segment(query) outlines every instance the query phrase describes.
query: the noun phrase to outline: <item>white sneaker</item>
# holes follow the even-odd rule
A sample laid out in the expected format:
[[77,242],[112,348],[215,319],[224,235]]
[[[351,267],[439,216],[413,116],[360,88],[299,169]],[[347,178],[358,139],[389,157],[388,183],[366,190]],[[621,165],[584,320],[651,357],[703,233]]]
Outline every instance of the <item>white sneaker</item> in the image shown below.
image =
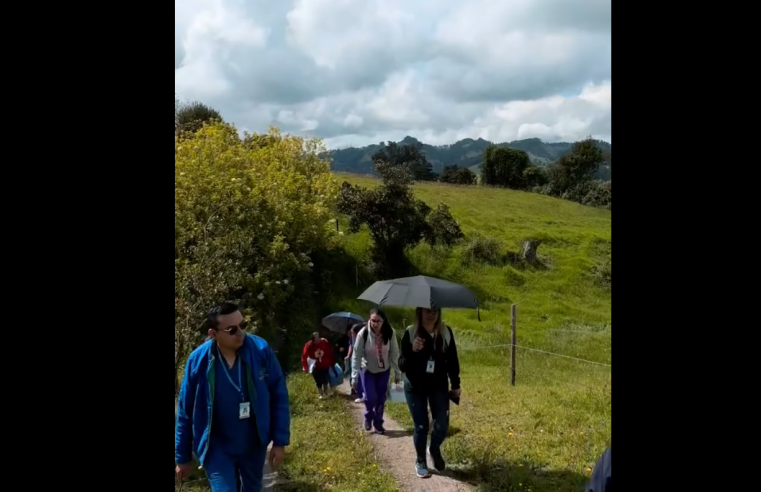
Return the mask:
[[318,399],[322,400],[324,397],[321,393],[318,397]]
[[363,398],[358,398],[353,401],[356,403],[361,403],[365,402],[365,399]]

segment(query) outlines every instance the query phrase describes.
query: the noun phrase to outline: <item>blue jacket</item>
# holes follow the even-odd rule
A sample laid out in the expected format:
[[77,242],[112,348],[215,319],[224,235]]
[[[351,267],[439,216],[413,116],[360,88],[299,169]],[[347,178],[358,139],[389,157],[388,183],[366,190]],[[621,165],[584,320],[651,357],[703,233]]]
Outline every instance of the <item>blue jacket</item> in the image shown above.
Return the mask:
[[[207,455],[212,422],[215,381],[214,365],[220,359],[215,340],[209,340],[193,351],[188,359],[178,401],[175,437],[175,462],[181,464],[191,462],[193,451],[198,456],[202,466]],[[276,446],[285,446],[289,444],[290,436],[290,409],[285,377],[275,355],[265,340],[254,335],[247,335],[239,354],[247,370],[245,372],[257,430],[263,445],[267,446],[271,442]]]

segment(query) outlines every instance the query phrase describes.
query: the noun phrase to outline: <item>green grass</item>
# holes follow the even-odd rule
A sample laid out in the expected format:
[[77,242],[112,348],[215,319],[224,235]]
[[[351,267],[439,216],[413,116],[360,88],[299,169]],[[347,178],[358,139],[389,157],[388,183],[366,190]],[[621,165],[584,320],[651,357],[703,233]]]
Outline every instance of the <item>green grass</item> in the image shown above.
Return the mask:
[[[480,348],[510,343],[510,305],[517,304],[517,344],[606,364],[611,364],[611,292],[596,282],[591,270],[610,252],[611,212],[531,193],[480,187],[461,187],[431,183],[414,185],[415,194],[431,206],[446,202],[468,238],[485,235],[497,239],[505,252],[518,252],[523,239],[534,238],[544,240],[538,251],[541,266],[472,264],[465,261],[462,245],[449,250],[420,245],[407,254],[414,268],[409,274],[425,274],[466,284],[476,292],[482,302],[481,323],[473,310],[449,310],[443,317],[454,330],[462,357],[463,403],[452,410],[452,436],[445,444],[444,451],[451,462],[461,464],[483,490],[577,491],[609,440],[611,429],[611,385],[610,368],[530,351],[517,349],[517,386],[509,386],[509,348]],[[374,279],[361,277],[343,288],[330,300],[331,308],[365,313],[370,306],[355,296]],[[360,264],[367,258],[371,241],[367,231],[342,236],[345,250]],[[413,311],[389,308],[388,313],[396,329],[411,322]],[[411,421],[404,405],[389,405],[389,415],[411,428]],[[376,186],[379,181],[358,175],[339,174],[336,178],[365,186]]]
[[295,374],[287,378],[292,409],[291,444],[286,450],[286,459],[278,475],[287,483],[275,488],[280,492],[306,492],[327,490],[337,492],[396,492],[398,488],[391,475],[378,467],[374,460],[372,448],[364,433],[356,430],[356,425],[345,400],[338,396],[319,401],[311,375]]
[[[364,433],[355,431],[356,424],[344,400],[338,396],[325,400],[318,400],[312,376],[297,373],[289,376],[287,380],[292,411],[291,432],[291,443],[286,449],[286,457],[278,473],[278,482],[275,487],[276,492],[316,492],[323,491],[346,492],[398,492],[398,487],[390,474],[379,468],[374,461],[372,448]],[[209,491],[202,471],[197,471],[182,491],[196,492]],[[177,483],[174,491],[180,491]]]

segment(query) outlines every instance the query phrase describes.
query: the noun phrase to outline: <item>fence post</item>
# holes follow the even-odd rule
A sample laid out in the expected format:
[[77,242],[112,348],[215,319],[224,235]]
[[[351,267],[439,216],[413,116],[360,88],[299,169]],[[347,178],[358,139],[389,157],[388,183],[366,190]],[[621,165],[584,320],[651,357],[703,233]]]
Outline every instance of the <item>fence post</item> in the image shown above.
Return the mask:
[[339,232],[339,220],[337,217],[335,220],[336,230],[336,232]]
[[516,304],[512,304],[511,309],[511,347],[510,370],[510,382],[511,386],[515,386],[516,372],[516,344],[517,340],[516,333]]

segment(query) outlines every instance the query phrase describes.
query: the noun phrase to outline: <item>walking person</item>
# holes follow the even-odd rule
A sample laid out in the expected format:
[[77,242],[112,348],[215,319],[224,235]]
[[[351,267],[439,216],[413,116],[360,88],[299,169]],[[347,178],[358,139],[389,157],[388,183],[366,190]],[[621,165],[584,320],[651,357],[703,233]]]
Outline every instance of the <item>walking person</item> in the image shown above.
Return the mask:
[[305,344],[301,358],[302,367],[305,372],[309,372],[307,358],[315,360],[312,370],[312,375],[318,390],[319,399],[332,395],[332,390],[330,387],[329,371],[333,369],[336,363],[332,346],[328,340],[320,337],[319,332],[314,332],[310,340]]
[[[351,383],[351,375],[354,368],[353,357],[354,347],[359,333],[365,325],[361,323],[355,325],[349,330],[350,336],[350,342],[349,351],[347,355],[347,365],[348,367],[346,372]],[[351,391],[351,396],[358,396],[354,401],[356,403],[364,403],[364,395],[361,378],[357,378],[356,388],[352,386]]]
[[449,405],[450,395],[456,398],[460,396],[460,367],[454,337],[450,328],[442,322],[440,309],[416,308],[415,324],[407,328],[402,338],[399,365],[404,374],[404,389],[407,403],[414,425],[413,441],[417,457],[415,467],[417,476],[423,478],[429,477],[426,455],[426,449],[429,427],[429,406],[433,423],[429,450],[435,469],[442,472],[446,467],[440,448],[447,435],[449,423]]
[[264,339],[245,333],[247,324],[237,306],[231,303],[225,303],[211,309],[208,315],[209,334],[210,339],[192,352],[187,362],[178,400],[175,440],[176,475],[181,480],[189,476],[191,470],[192,453],[196,454],[206,472],[212,492],[260,492],[262,487],[263,469],[269,443],[273,444],[269,459],[274,470],[280,465],[290,438],[290,410],[285,378],[275,355]]
[[398,384],[400,377],[400,372],[398,364],[399,349],[395,334],[385,314],[378,308],[374,308],[370,314],[368,324],[360,330],[354,348],[352,366],[352,387],[356,388],[361,379],[364,392],[365,414],[364,428],[369,432],[373,426],[377,434],[384,434],[383,417],[391,369],[394,368],[394,382]]

